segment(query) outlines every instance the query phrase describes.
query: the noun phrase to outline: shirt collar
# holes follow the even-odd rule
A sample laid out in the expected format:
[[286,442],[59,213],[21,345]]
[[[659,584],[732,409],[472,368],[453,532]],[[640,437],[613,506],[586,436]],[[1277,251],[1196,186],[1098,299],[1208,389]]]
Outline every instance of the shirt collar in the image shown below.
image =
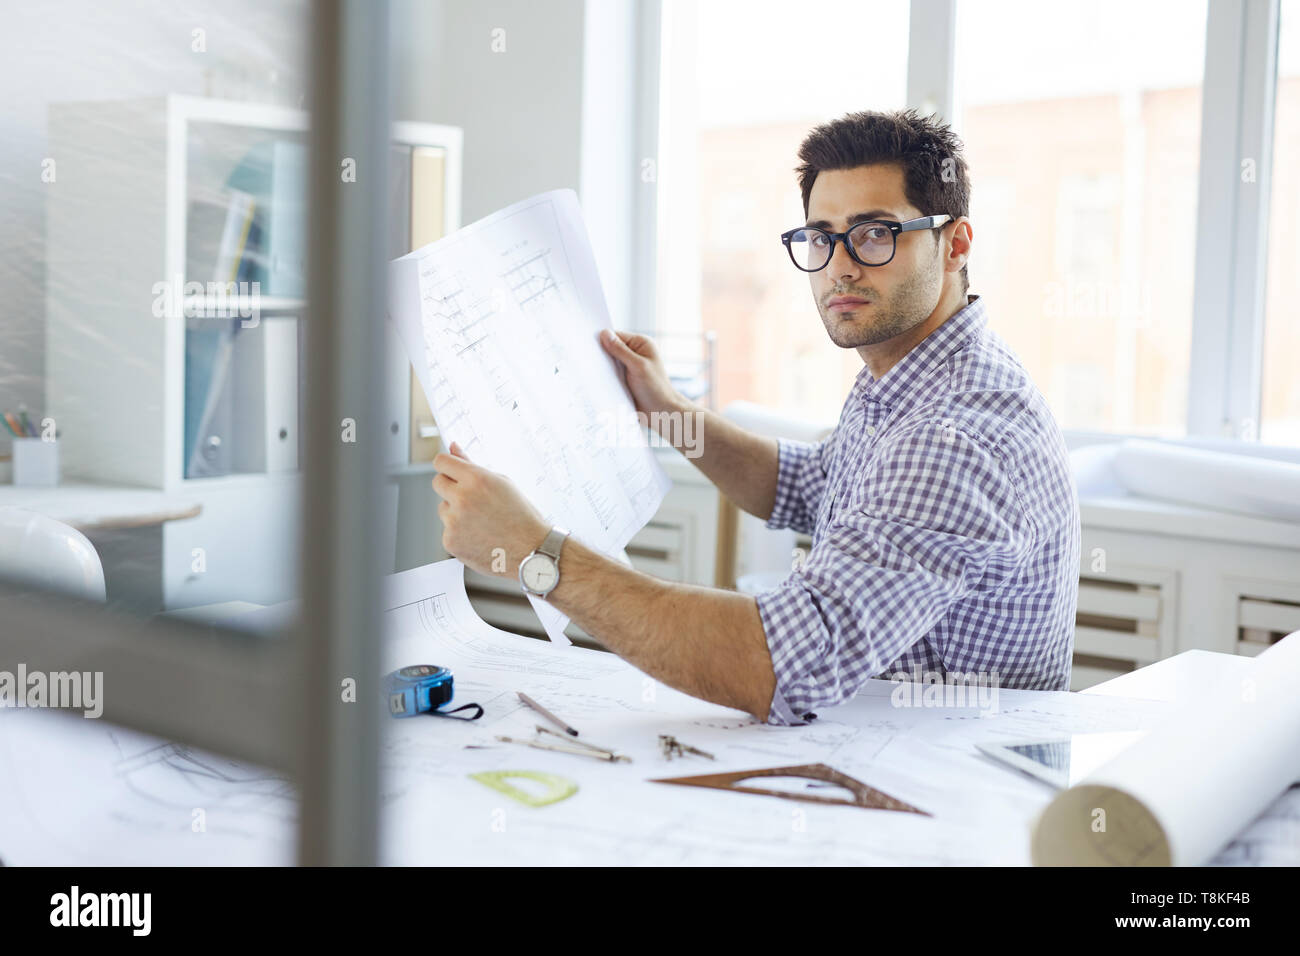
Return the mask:
[[890,408],[917,384],[929,370],[944,362],[983,330],[987,323],[987,316],[982,297],[977,295],[968,297],[968,303],[949,318],[909,352],[879,380],[873,379],[868,368],[864,366],[855,379],[854,390],[866,398]]

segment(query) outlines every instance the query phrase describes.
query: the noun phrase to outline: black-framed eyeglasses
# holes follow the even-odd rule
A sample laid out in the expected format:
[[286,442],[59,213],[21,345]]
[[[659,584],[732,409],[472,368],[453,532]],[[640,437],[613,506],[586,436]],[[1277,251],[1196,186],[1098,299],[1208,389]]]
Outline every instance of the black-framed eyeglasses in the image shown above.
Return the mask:
[[780,237],[795,266],[804,272],[816,272],[826,267],[832,258],[836,242],[843,242],[851,257],[863,266],[881,266],[890,262],[895,255],[898,235],[905,232],[930,230],[940,227],[952,219],[948,214],[941,214],[904,221],[868,220],[853,225],[846,233],[831,233],[816,227],[800,227],[784,233]]

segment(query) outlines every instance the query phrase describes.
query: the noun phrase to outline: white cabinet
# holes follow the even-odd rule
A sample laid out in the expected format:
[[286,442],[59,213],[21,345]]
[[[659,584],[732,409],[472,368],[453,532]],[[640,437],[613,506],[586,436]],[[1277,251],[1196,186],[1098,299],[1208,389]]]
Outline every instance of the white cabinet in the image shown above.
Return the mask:
[[1300,629],[1300,525],[1128,497],[1083,498],[1083,536],[1073,689],[1078,689],[1183,651],[1197,649],[1254,655],[1292,630]]

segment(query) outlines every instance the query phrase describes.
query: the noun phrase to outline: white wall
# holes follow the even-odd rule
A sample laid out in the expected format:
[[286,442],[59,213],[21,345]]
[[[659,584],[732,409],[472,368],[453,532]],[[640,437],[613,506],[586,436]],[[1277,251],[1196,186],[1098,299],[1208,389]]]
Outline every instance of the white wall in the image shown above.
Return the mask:
[[[469,223],[529,195],[556,188],[575,188],[582,202],[614,323],[627,326],[635,315],[634,236],[643,191],[655,187],[640,180],[640,161],[654,144],[638,144],[638,0],[433,0],[393,0],[393,107],[394,117],[455,125],[465,130],[463,221]],[[503,52],[494,52],[494,41],[505,43]]]
[[[393,12],[395,21],[409,13],[410,42],[393,64],[418,63],[412,83],[396,75],[394,108],[400,118],[457,125],[465,130],[463,217],[469,223],[509,203],[547,189],[579,186],[579,173],[584,3],[579,0],[489,0],[471,3],[456,0],[431,4],[400,0]],[[495,30],[504,30],[505,52],[492,52]],[[429,53],[421,56],[427,36]]]

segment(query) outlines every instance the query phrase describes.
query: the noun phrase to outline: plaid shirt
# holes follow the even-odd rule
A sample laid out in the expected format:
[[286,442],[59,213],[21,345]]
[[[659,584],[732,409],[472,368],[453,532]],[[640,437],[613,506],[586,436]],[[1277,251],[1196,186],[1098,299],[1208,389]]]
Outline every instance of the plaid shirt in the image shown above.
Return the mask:
[[849,700],[870,677],[957,672],[1004,688],[1069,689],[1079,568],[1080,529],[1077,499],[1063,438],[1042,396],[1007,345],[988,328],[983,300],[971,296],[967,303],[877,381],[865,367],[858,375],[833,433],[818,444],[779,439],[779,468],[774,508],[767,526],[812,533],[812,550],[780,587],[756,596],[777,681],[769,722],[795,725],[809,710]]

